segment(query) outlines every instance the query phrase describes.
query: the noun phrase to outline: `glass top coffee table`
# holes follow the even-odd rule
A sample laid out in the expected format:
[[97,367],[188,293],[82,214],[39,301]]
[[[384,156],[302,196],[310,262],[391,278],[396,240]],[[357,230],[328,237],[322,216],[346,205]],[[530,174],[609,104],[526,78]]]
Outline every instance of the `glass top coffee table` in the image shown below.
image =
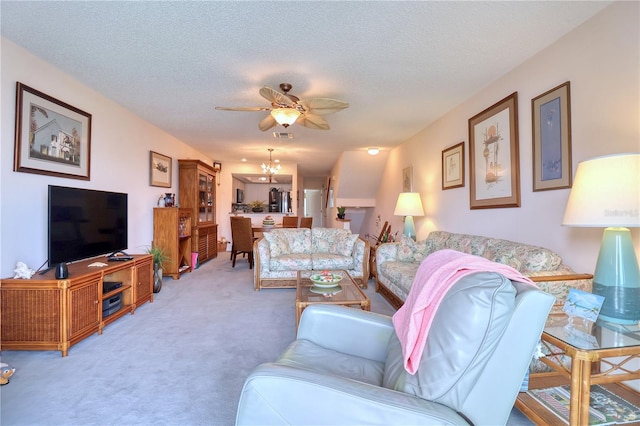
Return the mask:
[[[346,270],[329,270],[327,271],[298,271],[297,278],[296,305],[296,330],[298,326],[302,312],[307,306],[314,304],[326,304],[350,306],[358,306],[363,310],[370,311],[370,300],[364,293]],[[332,283],[330,278],[326,283],[314,283],[310,278],[323,272],[336,277],[340,277],[338,283]]]
[[[541,340],[548,354],[539,360],[551,368],[552,372],[540,373],[532,373],[529,382],[529,389],[549,388],[564,385],[570,385],[569,424],[577,426],[588,425],[591,385],[600,385],[627,401],[637,405],[640,401],[640,393],[634,389],[619,382],[640,379],[640,329],[637,325],[627,326],[604,322],[590,323],[578,318],[571,319],[565,315],[549,315]],[[558,418],[538,402],[528,392],[520,392],[515,406],[537,424],[554,424],[558,422]]]

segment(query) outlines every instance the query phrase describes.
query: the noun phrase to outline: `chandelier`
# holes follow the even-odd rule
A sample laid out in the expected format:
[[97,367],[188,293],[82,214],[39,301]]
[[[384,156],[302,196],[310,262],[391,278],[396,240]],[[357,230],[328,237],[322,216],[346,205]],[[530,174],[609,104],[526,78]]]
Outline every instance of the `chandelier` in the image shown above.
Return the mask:
[[269,153],[269,160],[268,165],[264,163],[261,165],[263,173],[267,175],[269,183],[273,182],[272,181],[272,176],[276,174],[277,174],[281,167],[279,164],[275,167],[272,164],[272,153],[273,149],[270,148],[268,149]]

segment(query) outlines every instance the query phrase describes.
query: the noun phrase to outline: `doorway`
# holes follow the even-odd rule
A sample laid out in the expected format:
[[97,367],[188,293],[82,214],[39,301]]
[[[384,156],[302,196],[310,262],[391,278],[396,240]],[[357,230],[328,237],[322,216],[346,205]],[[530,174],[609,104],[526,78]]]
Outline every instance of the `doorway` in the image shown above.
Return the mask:
[[303,213],[305,217],[313,217],[313,227],[323,227],[322,200],[322,191],[318,189],[304,189],[304,194]]

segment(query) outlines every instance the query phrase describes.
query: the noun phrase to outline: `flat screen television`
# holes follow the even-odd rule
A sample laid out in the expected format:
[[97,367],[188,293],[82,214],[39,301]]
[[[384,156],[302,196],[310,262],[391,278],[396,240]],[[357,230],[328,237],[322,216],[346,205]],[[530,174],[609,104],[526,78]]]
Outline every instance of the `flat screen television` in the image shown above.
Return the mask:
[[49,185],[48,190],[48,263],[50,267],[63,262],[69,262],[125,250],[128,245],[128,197],[126,193],[119,193]]

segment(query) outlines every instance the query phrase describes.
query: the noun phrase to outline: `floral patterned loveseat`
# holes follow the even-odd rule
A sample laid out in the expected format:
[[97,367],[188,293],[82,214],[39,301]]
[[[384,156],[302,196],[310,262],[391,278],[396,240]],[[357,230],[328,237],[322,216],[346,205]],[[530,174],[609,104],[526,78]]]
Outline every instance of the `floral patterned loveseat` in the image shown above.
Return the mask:
[[592,285],[592,276],[588,274],[577,274],[568,266],[563,264],[561,256],[545,248],[499,239],[473,235],[451,233],[443,231],[432,231],[426,240],[416,242],[404,236],[397,242],[383,244],[377,247],[375,263],[376,291],[380,293],[395,307],[399,308],[405,301],[420,263],[424,257],[437,250],[450,249],[483,257],[493,261],[509,265],[530,278],[544,291],[557,297],[551,313],[560,313],[570,288],[575,288],[590,292]]
[[255,264],[254,273],[254,286],[256,291],[262,288],[283,288],[296,287],[297,271],[302,270],[326,270],[337,269],[346,270],[359,285],[366,288],[369,274],[369,243],[361,239],[358,234],[352,234],[349,229],[326,228],[286,228],[273,230],[264,233],[264,237],[254,243],[253,251]]

